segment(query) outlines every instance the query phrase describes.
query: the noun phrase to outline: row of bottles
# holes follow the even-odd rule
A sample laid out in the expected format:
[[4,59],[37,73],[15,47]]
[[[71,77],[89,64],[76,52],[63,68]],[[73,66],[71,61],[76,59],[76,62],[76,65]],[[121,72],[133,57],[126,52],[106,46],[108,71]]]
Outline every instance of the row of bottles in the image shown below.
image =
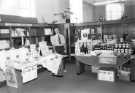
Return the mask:
[[78,55],[89,55],[90,54],[92,49],[92,45],[91,42],[87,41],[89,42],[77,42],[75,46],[75,54]]
[[115,53],[119,55],[123,54],[126,55],[130,55],[132,53],[132,49],[130,48],[130,44],[126,43],[122,43],[122,45],[120,42],[119,44],[111,45],[97,45],[92,49],[95,50],[111,50],[115,52]]
[[92,49],[95,50],[114,50],[114,46],[112,45],[97,45]]
[[128,55],[132,53],[132,51],[130,47],[130,44],[122,42],[121,43],[115,44],[114,51],[116,53],[119,55],[122,54]]

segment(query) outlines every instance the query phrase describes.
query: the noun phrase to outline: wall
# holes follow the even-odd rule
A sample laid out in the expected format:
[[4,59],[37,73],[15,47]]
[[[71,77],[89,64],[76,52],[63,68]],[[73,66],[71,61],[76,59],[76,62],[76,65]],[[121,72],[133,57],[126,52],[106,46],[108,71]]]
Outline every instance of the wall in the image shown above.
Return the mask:
[[[64,9],[69,8],[69,0],[35,0],[36,2],[36,11],[39,23],[40,22],[49,22],[49,23],[55,20],[59,20],[59,23],[64,23],[64,19],[63,21],[62,18],[58,16],[55,16],[52,14],[62,12]],[[93,18],[93,12],[94,6],[91,6],[93,5],[85,1],[84,3],[83,1],[83,12],[84,10],[83,14],[83,18],[84,22],[89,22],[94,21]]]
[[93,9],[94,11],[94,6],[92,4],[85,2],[83,2],[83,21],[86,22],[93,22],[94,21],[93,19],[94,17],[93,16],[94,12]]
[[125,10],[126,10],[125,15],[126,15],[130,18],[135,18],[135,0],[130,0],[126,3]]
[[39,22],[45,22],[50,23],[55,20],[59,20],[59,23],[64,22],[60,16],[54,16],[54,12],[55,13],[63,12],[63,10],[69,7],[69,3],[68,0],[35,0],[36,2],[36,9],[37,17]]
[[[125,5],[125,15],[129,17],[127,18],[135,18],[135,0],[128,0]],[[96,21],[99,16],[101,16],[105,18],[106,17],[105,14],[105,5],[101,5],[99,6],[95,6],[94,11],[94,20]]]
[[96,20],[101,16],[105,18],[105,6],[103,5],[99,6],[95,6],[94,9],[94,19],[93,17],[94,21],[98,21]]
[[[104,26],[104,29],[103,30],[105,34],[113,33],[117,35],[118,37],[122,37],[123,32],[124,33],[128,33],[130,39],[131,38],[135,38],[135,24],[129,24],[127,25],[121,24],[117,25],[108,25]],[[125,9],[125,15],[129,17],[127,18],[135,18],[135,0],[128,0],[130,1],[126,2]],[[96,21],[96,20],[99,16],[103,16],[105,19],[105,6],[101,5],[103,6],[96,6],[94,9],[94,21]]]
[[70,16],[71,22],[72,23],[82,23],[83,21],[83,0],[69,0],[70,2],[70,10],[71,10],[73,14]]

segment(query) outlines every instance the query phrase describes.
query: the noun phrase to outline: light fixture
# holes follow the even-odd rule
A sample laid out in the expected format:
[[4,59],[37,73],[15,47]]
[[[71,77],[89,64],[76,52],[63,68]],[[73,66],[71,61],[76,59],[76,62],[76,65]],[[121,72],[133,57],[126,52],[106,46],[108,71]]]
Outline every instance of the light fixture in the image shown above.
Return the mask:
[[104,5],[112,3],[123,2],[127,0],[105,0],[107,1],[95,2],[94,5],[96,6],[100,5]]

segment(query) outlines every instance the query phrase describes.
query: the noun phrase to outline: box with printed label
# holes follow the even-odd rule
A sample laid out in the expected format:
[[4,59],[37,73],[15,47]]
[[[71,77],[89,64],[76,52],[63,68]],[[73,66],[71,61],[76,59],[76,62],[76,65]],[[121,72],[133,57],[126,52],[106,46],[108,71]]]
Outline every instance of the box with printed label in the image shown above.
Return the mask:
[[115,73],[116,75],[116,70],[112,69],[101,69],[101,67],[98,71],[98,80],[105,81],[115,82],[115,78],[116,80],[115,76],[116,77]]

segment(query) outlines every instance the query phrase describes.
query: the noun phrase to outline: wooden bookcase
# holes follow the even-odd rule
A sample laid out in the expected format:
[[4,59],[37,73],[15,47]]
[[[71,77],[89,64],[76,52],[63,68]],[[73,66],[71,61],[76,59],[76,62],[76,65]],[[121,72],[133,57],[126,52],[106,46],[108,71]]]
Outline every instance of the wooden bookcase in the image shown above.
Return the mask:
[[[0,23],[0,29],[5,29],[9,30],[9,33],[3,34],[4,33],[0,33],[0,40],[9,40],[10,42],[10,48],[15,47],[19,47],[20,45],[20,47],[24,46],[24,43],[26,39],[29,39],[31,44],[38,44],[39,40],[40,42],[42,38],[45,38],[51,36],[49,35],[45,35],[44,30],[44,29],[48,28],[52,30],[53,30],[54,25],[50,24],[32,24],[16,23]],[[12,30],[13,32],[16,28],[20,28],[25,30],[25,32],[23,36],[12,36]],[[17,41],[19,44],[19,46],[15,46],[16,44]],[[44,39],[47,40],[49,39]]]

